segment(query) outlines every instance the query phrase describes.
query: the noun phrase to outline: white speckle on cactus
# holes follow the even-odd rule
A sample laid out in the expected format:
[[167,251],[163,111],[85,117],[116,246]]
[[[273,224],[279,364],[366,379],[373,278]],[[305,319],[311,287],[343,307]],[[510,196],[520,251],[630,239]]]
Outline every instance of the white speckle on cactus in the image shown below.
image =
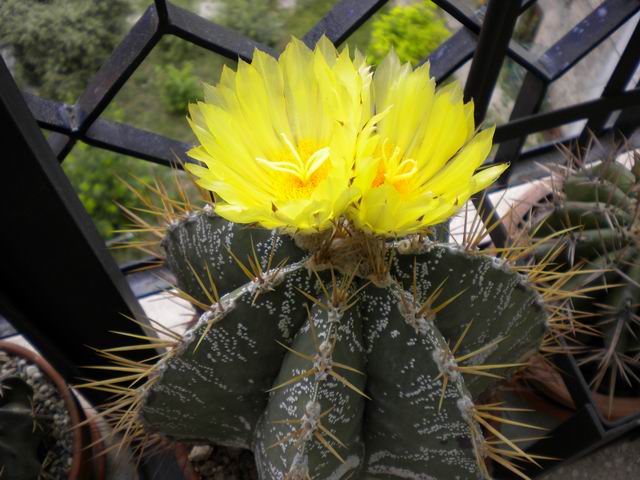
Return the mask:
[[309,478],[308,457],[307,455],[298,452],[295,455],[291,466],[289,472],[284,476],[285,480],[306,480]]
[[328,312],[328,322],[331,323],[338,324],[343,315],[342,310],[338,308],[331,307]]
[[186,345],[190,344],[193,340],[194,336],[193,331],[188,331],[184,333],[182,337],[184,344]]
[[350,478],[346,476],[350,471],[355,470],[360,464],[362,460],[360,456],[354,455],[350,455],[345,459],[344,463],[341,463],[336,470],[332,474],[327,477],[327,480],[340,480],[344,478]]
[[[402,468],[395,467],[388,465],[388,461],[389,459],[402,461],[403,459],[399,456],[389,451],[379,451],[370,457],[369,462],[368,473],[375,475],[387,475],[393,478],[401,478],[413,480],[437,480],[436,478],[431,476],[426,473],[417,473],[414,471]],[[384,461],[387,464],[377,465],[376,464]]]
[[243,425],[246,429],[247,431],[252,432],[253,430],[252,425],[243,417],[242,416],[238,416],[238,419]]
[[172,219],[166,226],[167,233],[168,232],[170,232],[178,227],[182,222],[177,219]]

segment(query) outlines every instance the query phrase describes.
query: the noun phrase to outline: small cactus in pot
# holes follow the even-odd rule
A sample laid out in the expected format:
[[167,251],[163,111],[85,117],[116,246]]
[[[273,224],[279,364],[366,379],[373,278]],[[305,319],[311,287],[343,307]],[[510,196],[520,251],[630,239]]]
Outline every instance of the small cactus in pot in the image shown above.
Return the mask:
[[[89,459],[98,450],[102,450],[102,444],[97,437],[93,439],[86,423],[81,423],[82,417],[73,394],[60,375],[41,357],[31,350],[11,342],[0,340],[0,478],[23,480],[66,478],[71,480],[91,478],[100,479],[104,477],[104,464],[98,459]],[[96,451],[91,451],[91,445],[97,445]],[[95,440],[94,444],[86,446],[91,440]]]
[[126,376],[87,384],[123,394],[106,412],[120,414],[115,426],[144,444],[160,439],[248,448],[254,452],[260,479],[433,478],[490,478],[487,461],[491,459],[525,478],[511,459],[536,460],[499,432],[501,405],[484,403],[488,391],[520,367],[539,347],[551,315],[546,306],[553,290],[540,287],[546,265],[521,265],[529,250],[505,248],[482,252],[475,248],[482,233],[472,231],[461,246],[433,241],[433,227],[452,216],[471,196],[494,181],[506,166],[479,169],[491,149],[492,129],[474,130],[472,105],[463,103],[460,87],[454,84],[437,90],[426,66],[414,71],[391,54],[373,74],[357,53],[355,61],[323,39],[313,52],[294,40],[277,61],[257,51],[251,65],[240,62],[237,74],[225,69],[219,86],[205,89],[205,102],[191,108],[190,121],[201,144],[189,153],[202,164],[186,166],[202,188],[216,194],[214,205],[196,206],[184,199],[170,200],[162,188],[159,208],[141,194],[145,207],[167,221],[157,229],[166,265],[174,274],[179,295],[191,302],[199,313],[198,321],[182,335],[159,326],[162,336],[139,348],[169,347],[158,362],[134,363],[121,356],[122,348],[102,352]]

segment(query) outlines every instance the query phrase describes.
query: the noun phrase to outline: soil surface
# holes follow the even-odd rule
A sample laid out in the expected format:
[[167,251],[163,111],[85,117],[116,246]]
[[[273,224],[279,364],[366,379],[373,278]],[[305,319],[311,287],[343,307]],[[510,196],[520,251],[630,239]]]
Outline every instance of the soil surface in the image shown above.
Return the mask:
[[[577,461],[565,466],[561,466],[552,472],[539,478],[541,480],[590,480],[599,479],[622,480],[633,480],[640,479],[640,421],[637,430],[624,438]],[[202,476],[204,480],[257,480],[257,474],[255,469],[253,455],[250,451],[220,447],[198,446],[191,451],[190,457],[195,468]]]
[[203,480],[257,480],[258,478],[253,455],[250,451],[241,449],[215,446],[195,446],[190,450],[189,457],[195,470],[200,474]]
[[619,480],[635,480],[640,479],[640,421],[636,430],[623,439],[593,453],[584,458],[565,466],[561,466],[547,475],[540,477],[540,480],[594,480],[598,479]]

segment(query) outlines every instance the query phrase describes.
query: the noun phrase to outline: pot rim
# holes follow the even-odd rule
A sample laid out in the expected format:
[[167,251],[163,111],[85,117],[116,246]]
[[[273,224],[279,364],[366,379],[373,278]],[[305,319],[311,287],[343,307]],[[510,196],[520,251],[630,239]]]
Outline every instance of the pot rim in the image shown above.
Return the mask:
[[34,364],[45,374],[54,385],[58,393],[63,399],[66,409],[69,414],[71,421],[71,429],[73,433],[72,463],[69,473],[69,479],[73,480],[80,478],[86,450],[83,447],[80,410],[76,399],[69,387],[60,374],[41,356],[37,353],[22,346],[12,342],[4,340],[0,340],[0,351],[5,351],[15,356],[21,357]]

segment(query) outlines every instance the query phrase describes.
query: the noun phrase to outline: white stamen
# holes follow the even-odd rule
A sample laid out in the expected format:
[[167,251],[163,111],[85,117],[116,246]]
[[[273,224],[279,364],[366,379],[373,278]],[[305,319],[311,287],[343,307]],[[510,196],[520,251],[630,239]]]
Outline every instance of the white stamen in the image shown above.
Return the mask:
[[300,169],[304,169],[304,163],[299,154],[297,150],[288,137],[283,131],[281,135],[286,144],[289,148],[294,157],[298,162],[300,167]]
[[290,162],[276,162],[265,159],[261,157],[256,157],[256,161],[274,170],[282,172],[289,173],[304,181],[303,175],[298,167],[294,164]]
[[289,161],[272,161],[262,157],[256,157],[255,160],[259,163],[273,170],[293,175],[298,178],[301,182],[307,182],[310,177],[323,165],[330,156],[330,147],[325,147],[321,148],[316,151],[304,162],[299,153],[286,134],[281,133],[281,135],[294,158],[297,162]]
[[308,167],[306,172],[306,176],[305,181],[309,177],[323,165],[330,155],[330,147],[325,147],[318,150],[312,154],[309,158],[307,162]]

